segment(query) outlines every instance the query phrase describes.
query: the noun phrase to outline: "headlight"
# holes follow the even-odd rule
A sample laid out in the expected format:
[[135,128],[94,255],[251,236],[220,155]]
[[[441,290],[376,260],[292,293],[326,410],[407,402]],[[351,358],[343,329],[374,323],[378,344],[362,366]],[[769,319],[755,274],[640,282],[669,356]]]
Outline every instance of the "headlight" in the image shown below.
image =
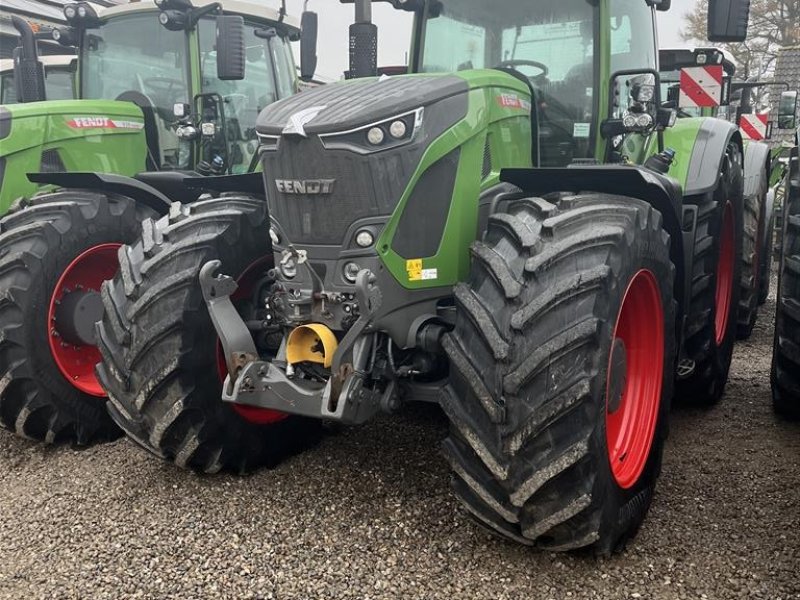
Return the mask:
[[77,11],[75,6],[71,5],[69,5],[64,8],[64,13],[65,17],[67,20],[71,20],[75,19],[77,15]]
[[636,117],[636,126],[644,129],[649,128],[653,123],[653,119],[651,115],[647,113],[643,113]]
[[87,14],[87,10],[85,6],[82,5],[78,7],[77,12],[78,16],[81,18],[86,18]]
[[390,134],[393,138],[397,139],[401,139],[406,136],[407,128],[405,122],[401,120],[393,121],[390,127]]
[[634,86],[632,93],[633,98],[636,102],[643,103],[648,103],[653,101],[655,94],[655,87],[651,85],[642,84],[642,85]]
[[368,130],[367,135],[367,139],[369,143],[375,146],[379,145],[384,141],[385,137],[383,130],[379,127],[373,127]]
[[372,246],[374,242],[374,238],[371,232],[366,230],[362,230],[357,233],[356,238],[356,243],[359,247],[363,248],[367,248]]
[[319,138],[326,149],[341,149],[363,154],[394,148],[402,145],[411,142],[422,125],[424,109],[420,108],[413,111],[395,116],[385,120],[367,125],[351,130],[339,132],[320,134]]

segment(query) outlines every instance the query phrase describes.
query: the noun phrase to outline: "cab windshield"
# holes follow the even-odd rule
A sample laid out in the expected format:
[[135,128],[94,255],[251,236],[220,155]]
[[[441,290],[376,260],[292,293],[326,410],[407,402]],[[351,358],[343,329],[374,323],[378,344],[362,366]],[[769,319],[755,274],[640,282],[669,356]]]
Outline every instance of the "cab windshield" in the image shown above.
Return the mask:
[[159,157],[154,157],[162,168],[190,168],[191,150],[187,143],[179,141],[171,127],[174,103],[190,103],[188,64],[188,44],[186,35],[180,31],[170,31],[160,25],[154,12],[140,14],[120,17],[104,22],[100,27],[87,29],[83,46],[80,65],[82,98],[91,99],[117,99],[122,95],[131,100],[136,96],[154,108],[159,142]]
[[202,93],[218,93],[222,98],[226,121],[227,137],[230,144],[229,169],[233,173],[246,172],[258,146],[255,124],[257,116],[267,105],[293,94],[296,89],[294,64],[288,40],[278,35],[275,29],[249,23],[245,23],[246,73],[244,80],[221,81],[217,78],[216,65],[216,28],[214,19],[202,19],[199,24],[199,35],[201,66],[201,83]]
[[512,69],[527,78],[534,90],[539,128],[540,163],[544,166],[557,166],[567,164],[575,158],[590,157],[593,118],[597,44],[595,33],[596,9],[586,0],[560,0],[556,2],[532,2],[528,0],[505,0],[501,6],[484,0],[442,0],[441,15],[428,14],[420,60],[420,71],[425,72],[444,72],[497,67]]

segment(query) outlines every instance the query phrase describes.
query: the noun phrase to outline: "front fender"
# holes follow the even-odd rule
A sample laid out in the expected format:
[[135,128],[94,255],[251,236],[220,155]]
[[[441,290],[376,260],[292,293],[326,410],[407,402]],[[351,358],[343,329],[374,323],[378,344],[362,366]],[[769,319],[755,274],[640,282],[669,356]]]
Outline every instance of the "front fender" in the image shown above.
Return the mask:
[[736,126],[724,120],[713,118],[704,118],[696,137],[688,168],[687,178],[684,188],[684,196],[690,196],[704,194],[716,189],[719,182],[719,174],[728,145],[733,141],[744,155],[743,143],[740,132]]
[[59,187],[75,189],[80,188],[116,193],[127,196],[162,215],[167,213],[172,202],[168,197],[152,186],[131,177],[106,173],[80,172],[58,172],[56,173],[29,173],[28,178],[31,182],[42,185],[54,185]]

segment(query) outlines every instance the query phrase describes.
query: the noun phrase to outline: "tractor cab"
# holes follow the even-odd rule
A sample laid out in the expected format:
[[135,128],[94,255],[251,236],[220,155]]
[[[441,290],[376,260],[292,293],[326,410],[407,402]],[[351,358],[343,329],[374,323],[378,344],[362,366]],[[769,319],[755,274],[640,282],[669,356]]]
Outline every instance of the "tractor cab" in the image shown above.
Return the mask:
[[114,99],[134,102],[144,113],[148,152],[148,170],[197,170],[213,174],[246,172],[250,166],[257,147],[255,128],[256,115],[266,106],[297,91],[297,78],[289,41],[300,38],[300,22],[280,11],[244,2],[213,2],[201,0],[193,4],[186,0],[159,0],[153,5],[136,2],[99,9],[88,3],[68,4],[63,11],[70,27],[56,31],[55,36],[62,44],[78,46],[78,96],[83,99]]
[[609,66],[611,72],[635,70],[643,72],[656,69],[656,51],[653,3],[639,2],[610,2],[601,7],[599,3],[571,0],[555,3],[532,3],[519,0],[503,3],[502,10],[479,0],[444,0],[435,2],[403,3],[403,7],[416,4],[415,43],[411,68],[416,73],[459,73],[479,69],[503,70],[530,86],[534,127],[534,160],[541,166],[564,166],[578,160],[603,158],[600,122],[608,113]]

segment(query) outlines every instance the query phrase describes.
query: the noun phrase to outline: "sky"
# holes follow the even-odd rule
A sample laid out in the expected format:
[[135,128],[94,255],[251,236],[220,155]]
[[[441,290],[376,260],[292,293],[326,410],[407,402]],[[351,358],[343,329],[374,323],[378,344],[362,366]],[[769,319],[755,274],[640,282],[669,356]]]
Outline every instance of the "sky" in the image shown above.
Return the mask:
[[[319,13],[318,68],[316,75],[326,81],[339,79],[348,66],[348,26],[352,23],[354,15],[354,4],[342,4],[337,0],[307,0],[308,9]],[[395,10],[388,3],[376,2],[373,6],[373,20],[378,27],[379,45],[379,53],[378,64],[382,66],[405,64],[410,38],[411,18],[409,13]],[[670,11],[658,13],[659,37],[661,47],[678,47],[690,45],[682,41],[680,34],[684,14],[694,8],[697,0],[673,0]],[[287,0],[287,9],[290,14],[299,15],[306,0]],[[277,6],[280,0],[266,0],[271,6]],[[552,0],[529,0],[533,2]],[[504,0],[493,0],[500,3]]]

